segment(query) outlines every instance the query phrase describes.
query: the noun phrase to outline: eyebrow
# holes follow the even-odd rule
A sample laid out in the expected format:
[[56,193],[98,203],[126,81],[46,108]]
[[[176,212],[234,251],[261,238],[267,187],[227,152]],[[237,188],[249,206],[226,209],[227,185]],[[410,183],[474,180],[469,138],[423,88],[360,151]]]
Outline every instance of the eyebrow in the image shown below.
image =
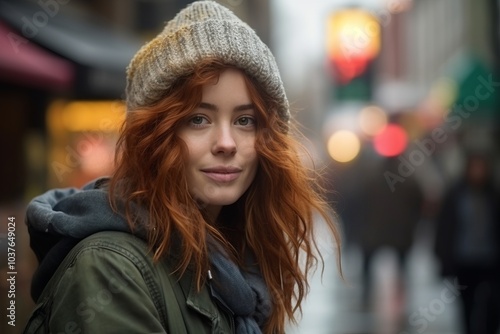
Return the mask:
[[[254,104],[250,103],[249,104],[245,104],[236,106],[234,109],[235,112],[245,111],[249,110],[253,110],[255,108]],[[199,108],[201,108],[217,112],[219,110],[217,106],[213,104],[204,102],[202,102],[199,104]]]

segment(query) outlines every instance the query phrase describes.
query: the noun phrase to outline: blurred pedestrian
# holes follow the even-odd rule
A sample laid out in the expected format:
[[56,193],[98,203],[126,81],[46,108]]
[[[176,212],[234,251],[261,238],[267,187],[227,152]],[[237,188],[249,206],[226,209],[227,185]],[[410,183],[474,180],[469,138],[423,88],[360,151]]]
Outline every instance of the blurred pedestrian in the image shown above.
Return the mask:
[[391,186],[387,177],[388,173],[396,174],[401,164],[401,160],[396,157],[387,157],[379,164],[372,164],[366,182],[363,187],[362,201],[363,205],[360,209],[360,219],[358,237],[363,256],[363,299],[365,306],[369,307],[371,303],[373,279],[373,271],[372,264],[375,257],[381,250],[391,250],[396,256],[396,297],[404,305],[406,298],[405,269],[409,252],[413,244],[416,228],[422,217],[424,198],[423,191],[414,174],[408,175],[402,180]]
[[437,257],[440,262],[442,275],[446,277],[456,277],[463,288],[460,296],[463,303],[463,323],[464,333],[470,334],[475,333],[498,334],[500,315],[500,197],[493,181],[493,173],[492,162],[487,154],[473,153],[468,156],[463,177],[453,184],[445,196],[437,220],[437,228],[435,249]]
[[292,135],[288,104],[274,57],[252,29],[226,8],[212,1],[200,1],[191,4],[168,23],[161,33],[138,52],[128,67],[126,100],[128,112],[117,146],[115,169],[110,178],[100,179],[80,189],[55,189],[34,199],[27,209],[27,222],[31,237],[31,244],[41,264],[34,278],[32,292],[37,305],[25,332],[145,333],[283,333],[287,321],[292,321],[306,294],[308,272],[316,262],[318,255],[313,233],[314,218],[322,217],[337,242],[338,233],[326,203],[316,189],[314,180],[301,162],[297,142]]

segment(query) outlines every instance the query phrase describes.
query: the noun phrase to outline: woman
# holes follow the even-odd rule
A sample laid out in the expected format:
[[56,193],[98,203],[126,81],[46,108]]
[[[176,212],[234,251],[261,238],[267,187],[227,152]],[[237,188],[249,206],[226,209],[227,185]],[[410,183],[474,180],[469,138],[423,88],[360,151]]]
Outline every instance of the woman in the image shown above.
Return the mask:
[[286,320],[293,321],[307,290],[307,272],[317,263],[316,244],[313,238],[313,217],[322,216],[337,242],[338,231],[308,171],[302,166],[296,142],[289,133],[290,126],[288,104],[275,61],[269,50],[249,27],[226,8],[211,1],[200,1],[190,5],[169,22],[163,32],[140,50],[130,64],[127,74],[127,116],[118,142],[115,173],[108,179],[101,179],[81,189],[54,190],[34,199],[28,208],[27,217],[32,247],[42,263],[33,280],[32,294],[38,305],[25,331],[133,333],[284,333]]

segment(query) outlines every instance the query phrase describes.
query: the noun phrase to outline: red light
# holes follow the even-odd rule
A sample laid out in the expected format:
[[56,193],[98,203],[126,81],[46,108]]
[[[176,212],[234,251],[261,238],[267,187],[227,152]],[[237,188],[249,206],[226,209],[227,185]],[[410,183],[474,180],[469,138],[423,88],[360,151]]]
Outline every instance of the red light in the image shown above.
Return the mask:
[[337,79],[340,84],[347,84],[353,79],[361,75],[366,69],[368,65],[369,59],[361,57],[353,57],[355,56],[349,58],[345,57],[333,58],[329,59],[332,65],[332,70],[333,74]]
[[388,157],[396,156],[402,153],[406,149],[408,140],[406,132],[401,126],[394,124],[390,124],[385,127],[383,131],[374,137],[373,144],[375,149],[379,154],[383,156]]

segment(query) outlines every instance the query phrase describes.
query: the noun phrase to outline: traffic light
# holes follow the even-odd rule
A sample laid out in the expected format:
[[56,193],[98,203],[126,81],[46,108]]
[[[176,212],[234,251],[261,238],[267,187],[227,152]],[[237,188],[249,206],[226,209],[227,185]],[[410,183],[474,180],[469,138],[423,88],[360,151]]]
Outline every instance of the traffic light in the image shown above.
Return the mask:
[[371,73],[373,70],[373,62],[380,50],[380,25],[376,17],[367,11],[359,8],[349,8],[340,10],[333,13],[328,17],[327,26],[326,42],[327,54],[328,59],[327,64],[329,71],[334,82],[335,92],[335,98],[339,100],[360,100],[365,101],[371,99]]

